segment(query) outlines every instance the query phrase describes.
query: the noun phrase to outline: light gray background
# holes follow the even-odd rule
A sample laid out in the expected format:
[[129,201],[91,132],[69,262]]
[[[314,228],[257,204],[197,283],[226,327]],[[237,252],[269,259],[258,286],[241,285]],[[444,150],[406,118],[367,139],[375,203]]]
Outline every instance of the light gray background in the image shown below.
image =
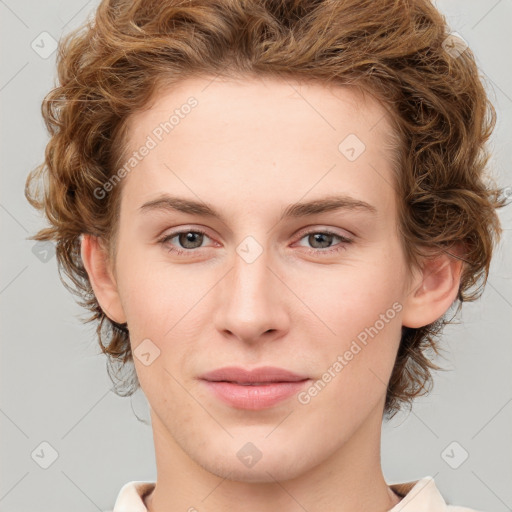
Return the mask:
[[[155,480],[156,474],[150,425],[137,421],[133,411],[148,421],[148,407],[140,390],[132,399],[114,396],[92,327],[79,323],[80,309],[58,279],[55,256],[45,263],[43,254],[33,252],[35,242],[25,239],[44,224],[24,199],[23,191],[27,173],[42,161],[47,136],[40,113],[41,100],[55,83],[55,52],[45,59],[30,46],[45,37],[45,50],[50,49],[47,32],[56,40],[79,24],[95,9],[98,1],[68,0],[24,1],[0,0],[1,65],[0,92],[2,110],[0,212],[2,236],[0,287],[1,313],[1,381],[0,412],[1,446],[0,511],[77,511],[111,510],[120,487],[130,480]],[[417,401],[411,415],[400,415],[383,427],[382,464],[388,483],[412,480],[431,475],[447,501],[485,511],[512,511],[512,345],[511,341],[512,293],[512,215],[510,206],[500,213],[505,230],[504,243],[495,256],[488,286],[480,302],[466,305],[461,324],[447,329],[444,338],[449,359],[440,362],[452,371],[437,373],[433,394]],[[512,186],[512,74],[510,69],[512,42],[512,0],[439,0],[436,5],[447,15],[451,29],[461,34],[471,47],[488,82],[488,90],[499,114],[494,136],[492,168],[502,186]],[[58,459],[47,469],[42,469],[30,455],[45,440],[58,452]],[[459,444],[449,454],[456,463],[467,450],[469,458],[455,470],[441,456],[453,440]]]

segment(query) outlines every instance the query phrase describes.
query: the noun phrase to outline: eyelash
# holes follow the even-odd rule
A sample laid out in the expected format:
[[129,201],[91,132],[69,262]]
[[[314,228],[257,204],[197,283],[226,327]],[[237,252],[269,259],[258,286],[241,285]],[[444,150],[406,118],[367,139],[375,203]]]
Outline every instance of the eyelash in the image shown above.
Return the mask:
[[[323,249],[318,249],[306,248],[308,254],[315,254],[313,255],[324,254],[331,255],[347,249],[344,246],[350,244],[354,241],[350,239],[329,230],[314,230],[302,234],[299,241],[308,236],[314,234],[332,235],[340,239],[341,243],[333,248]],[[158,242],[167,247],[168,252],[177,254],[178,255],[183,255],[186,253],[191,253],[199,249],[181,249],[168,246],[168,242],[180,234],[193,233],[198,233],[209,237],[206,232],[198,228],[188,229],[179,231],[175,231],[167,235]]]

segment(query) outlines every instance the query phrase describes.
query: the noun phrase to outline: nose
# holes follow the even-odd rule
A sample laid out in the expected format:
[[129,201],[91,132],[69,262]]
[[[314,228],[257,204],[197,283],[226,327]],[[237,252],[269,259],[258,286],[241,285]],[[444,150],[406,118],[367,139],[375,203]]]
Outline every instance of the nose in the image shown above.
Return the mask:
[[[253,344],[266,340],[282,337],[289,328],[290,319],[288,305],[293,295],[288,290],[279,275],[275,262],[268,250],[264,249],[254,260],[256,247],[249,247],[249,252],[245,251],[242,243],[233,259],[233,266],[218,285],[214,321],[216,329],[226,337],[231,337],[245,343]],[[246,256],[252,251],[251,257]]]

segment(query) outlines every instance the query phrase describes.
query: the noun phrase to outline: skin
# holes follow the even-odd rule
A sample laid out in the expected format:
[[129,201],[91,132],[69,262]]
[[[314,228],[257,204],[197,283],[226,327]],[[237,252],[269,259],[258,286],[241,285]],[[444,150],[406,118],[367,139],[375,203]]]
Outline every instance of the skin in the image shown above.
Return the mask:
[[[380,457],[381,427],[386,389],[399,345],[401,326],[419,327],[440,318],[457,296],[461,263],[442,255],[415,269],[408,268],[397,231],[397,198],[393,187],[392,152],[389,146],[390,125],[383,105],[349,87],[259,78],[214,80],[210,77],[187,80],[160,92],[147,109],[132,116],[129,128],[130,149],[139,148],[156,127],[192,95],[199,103],[123,180],[120,221],[116,260],[109,262],[100,240],[86,234],[82,240],[82,257],[98,301],[111,320],[128,323],[133,351],[148,337],[161,353],[148,367],[134,357],[138,378],[150,405],[157,464],[157,485],[145,504],[151,512],[188,510],[223,511],[235,508],[245,511],[386,511],[399,502],[383,478]],[[227,406],[212,395],[198,377],[205,372],[231,364],[249,368],[272,364],[319,380],[362,331],[372,325],[396,303],[402,308],[307,405],[295,396],[265,410],[250,411]],[[343,208],[306,217],[278,220],[286,205],[341,193],[371,204],[377,212]],[[165,193],[211,204],[225,220],[169,210],[140,213],[140,205]],[[348,134],[355,134],[367,147],[358,158],[350,162],[337,148]],[[261,246],[262,254],[250,264],[235,251],[248,235]],[[263,454],[253,467],[245,467],[236,454],[249,441]],[[208,234],[191,242],[176,236],[163,244],[159,240],[177,230],[193,231],[201,227]],[[353,241],[346,244],[336,237],[317,240],[306,235],[328,229]],[[171,247],[189,251],[182,256],[168,251]]]

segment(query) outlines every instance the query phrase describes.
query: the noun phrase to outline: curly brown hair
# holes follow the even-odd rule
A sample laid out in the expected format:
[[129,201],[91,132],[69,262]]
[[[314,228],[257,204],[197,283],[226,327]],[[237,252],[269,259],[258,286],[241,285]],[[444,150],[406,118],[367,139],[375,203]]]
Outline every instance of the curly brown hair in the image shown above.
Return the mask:
[[[486,93],[471,49],[454,45],[445,19],[428,0],[102,0],[93,18],[60,40],[57,61],[59,85],[46,94],[41,110],[50,136],[43,163],[29,173],[24,193],[33,207],[42,210],[51,224],[30,239],[55,241],[59,274],[63,283],[92,314],[84,322],[96,322],[100,349],[106,354],[109,376],[122,384],[115,389],[120,396],[131,395],[139,386],[133,364],[127,324],[117,324],[108,318],[96,300],[80,255],[82,233],[94,235],[104,242],[114,262],[122,186],[116,187],[104,198],[95,193],[125,161],[128,118],[148,105],[160,88],[194,76],[269,76],[350,85],[377,98],[387,108],[399,142],[399,162],[395,186],[398,196],[400,234],[408,264],[419,264],[425,248],[446,253],[456,243],[464,244],[463,268],[457,300],[459,312],[462,302],[477,299],[487,280],[492,251],[502,232],[496,210],[506,203],[498,188],[484,175],[489,157],[486,143],[494,128],[497,115]],[[421,328],[402,328],[402,338],[388,387],[384,412],[388,418],[418,396],[431,390],[431,369],[442,369],[431,361],[439,348],[438,334],[449,321],[445,316]],[[70,285],[63,279],[62,270],[71,281]],[[127,367],[130,375],[118,377]]]

